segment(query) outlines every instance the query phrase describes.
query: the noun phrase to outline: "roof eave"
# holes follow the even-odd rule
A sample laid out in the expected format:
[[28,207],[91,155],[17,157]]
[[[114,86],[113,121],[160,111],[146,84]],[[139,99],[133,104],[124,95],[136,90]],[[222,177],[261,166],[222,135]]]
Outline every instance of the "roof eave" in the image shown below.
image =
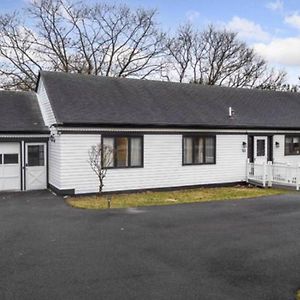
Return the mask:
[[53,127],[58,127],[91,128],[91,127],[98,128],[108,127],[131,128],[151,128],[172,129],[170,128],[178,129],[182,128],[183,129],[232,129],[255,130],[300,130],[300,126],[298,127],[284,126],[271,126],[249,125],[222,125],[200,124],[159,124],[161,123],[153,124],[143,124],[121,123],[62,123],[58,124],[54,124]]

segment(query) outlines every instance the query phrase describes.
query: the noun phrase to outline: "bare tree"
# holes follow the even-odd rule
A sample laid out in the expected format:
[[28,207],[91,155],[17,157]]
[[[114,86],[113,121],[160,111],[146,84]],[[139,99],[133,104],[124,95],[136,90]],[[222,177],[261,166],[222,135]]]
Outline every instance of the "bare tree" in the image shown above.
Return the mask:
[[[90,150],[88,152],[88,161],[90,165],[91,168],[97,176],[99,183],[98,193],[100,197],[101,195],[103,190],[104,184],[104,180],[107,174],[107,169],[112,165],[113,161],[114,153],[112,148],[103,144],[100,143],[95,146],[92,146]],[[110,207],[110,201],[108,198],[108,207]]]
[[219,30],[212,26],[201,32],[194,30],[191,25],[187,25],[178,29],[176,36],[169,39],[167,46],[169,55],[172,58],[170,64],[169,71],[175,69],[178,75],[177,80],[204,84],[211,85],[220,85],[234,87],[246,87],[251,88],[269,85],[276,86],[283,83],[286,73],[281,71],[277,72],[269,68],[267,62],[256,54],[253,49],[249,47],[238,39],[236,33],[225,30]]
[[283,82],[277,81],[279,82],[266,81],[268,82],[264,82],[259,86],[258,87],[259,89],[272,90],[276,91],[289,92],[300,92],[300,85],[298,84],[291,84]]
[[164,63],[165,34],[161,32],[155,19],[157,14],[156,10],[132,9],[125,5],[120,5],[100,3],[88,5],[83,2],[71,3],[65,0],[33,0],[24,12],[25,19],[23,20],[18,13],[0,16],[0,75],[2,75],[2,87],[7,88],[32,89],[35,85],[38,72],[41,69],[69,72],[75,72],[106,76],[133,77],[145,78],[161,73]]
[[42,67],[42,62],[40,54],[34,39],[32,40],[33,33],[28,29],[22,26],[19,14],[15,13],[11,15],[4,15],[0,17],[0,68],[1,88],[13,88],[25,90],[33,89],[36,81],[38,72]]
[[[171,71],[175,71],[175,72],[178,77],[178,82],[183,82],[186,76],[186,73],[191,63],[192,57],[192,48],[194,45],[194,34],[192,26],[188,24],[182,27],[179,27],[177,35],[175,37],[171,37],[167,42],[166,46],[168,54],[171,59],[170,63]],[[169,75],[165,74],[169,81],[170,80]],[[174,63],[171,62],[173,58]]]
[[102,2],[87,5],[85,1],[79,2],[71,2],[67,0],[32,0],[26,9],[18,13],[0,15],[0,88],[28,90],[35,88],[39,69],[109,76],[147,78],[165,78],[169,80],[183,82],[190,82],[213,85],[222,85],[234,87],[262,88],[283,86],[285,77],[285,72],[270,69],[266,61],[261,58],[249,47],[237,38],[237,34],[226,30],[220,30],[210,26],[201,32],[190,25],[181,26],[176,34],[169,38],[161,30],[156,20],[157,10],[133,9],[125,5],[110,4]]

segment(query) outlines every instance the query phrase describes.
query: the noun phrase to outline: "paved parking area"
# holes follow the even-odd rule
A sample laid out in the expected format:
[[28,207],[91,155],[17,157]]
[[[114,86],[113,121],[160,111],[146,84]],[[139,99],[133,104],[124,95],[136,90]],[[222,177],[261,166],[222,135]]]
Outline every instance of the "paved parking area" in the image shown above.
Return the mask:
[[294,299],[294,293],[300,284],[300,194],[294,194],[247,200],[143,208],[105,211],[90,211],[75,209],[66,206],[62,198],[56,197],[47,191],[39,192],[0,194],[0,299],[166,299],[237,300],[254,299],[279,300]]

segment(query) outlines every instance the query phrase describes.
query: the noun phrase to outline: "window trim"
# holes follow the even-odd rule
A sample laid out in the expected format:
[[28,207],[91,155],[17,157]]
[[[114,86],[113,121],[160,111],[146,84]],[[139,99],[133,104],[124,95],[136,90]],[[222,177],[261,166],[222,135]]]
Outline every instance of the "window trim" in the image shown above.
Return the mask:
[[[182,135],[182,166],[186,166],[203,165],[214,165],[217,163],[216,156],[216,135],[209,134],[205,134],[201,133],[202,134],[188,134]],[[195,161],[194,140],[196,138],[203,138],[203,154],[204,162],[202,163],[197,163],[193,162]],[[184,160],[184,139],[186,138],[192,138],[192,163],[185,163]],[[214,162],[208,162],[210,163],[205,162],[206,158],[206,138],[213,138],[214,144]]]
[[[108,169],[127,169],[144,168],[144,136],[139,134],[126,134],[121,133],[119,134],[115,134],[111,133],[113,134],[102,134],[101,137],[101,145],[103,145],[103,139],[106,138],[111,138],[113,139],[114,147],[114,151],[116,151],[116,138],[127,138],[128,140],[128,150],[129,148],[127,160],[128,158],[128,166],[117,166],[116,162],[117,160],[115,154],[114,162],[114,166],[110,166],[105,168]],[[131,150],[130,152],[131,146],[131,138],[140,138],[141,140],[141,165],[139,166],[131,166]],[[103,159],[102,157],[101,160]]]
[[287,153],[286,148],[286,139],[288,138],[292,138],[296,137],[300,139],[300,135],[294,134],[285,134],[284,143],[284,156],[298,156],[300,155],[300,151],[298,154],[292,153],[294,154]]

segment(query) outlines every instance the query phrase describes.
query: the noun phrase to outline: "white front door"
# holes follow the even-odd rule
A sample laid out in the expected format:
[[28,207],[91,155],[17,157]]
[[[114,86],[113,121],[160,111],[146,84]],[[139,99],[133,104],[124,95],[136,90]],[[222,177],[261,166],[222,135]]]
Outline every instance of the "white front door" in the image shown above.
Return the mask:
[[255,136],[254,139],[254,162],[257,163],[261,164],[262,163],[267,163],[268,159],[268,137],[266,136]]
[[26,190],[33,190],[46,189],[47,185],[47,172],[46,149],[46,143],[26,143],[26,153],[25,157],[26,173],[25,182],[26,180]]
[[21,169],[20,165],[21,161],[20,156],[20,143],[0,143],[0,191],[21,190]]

